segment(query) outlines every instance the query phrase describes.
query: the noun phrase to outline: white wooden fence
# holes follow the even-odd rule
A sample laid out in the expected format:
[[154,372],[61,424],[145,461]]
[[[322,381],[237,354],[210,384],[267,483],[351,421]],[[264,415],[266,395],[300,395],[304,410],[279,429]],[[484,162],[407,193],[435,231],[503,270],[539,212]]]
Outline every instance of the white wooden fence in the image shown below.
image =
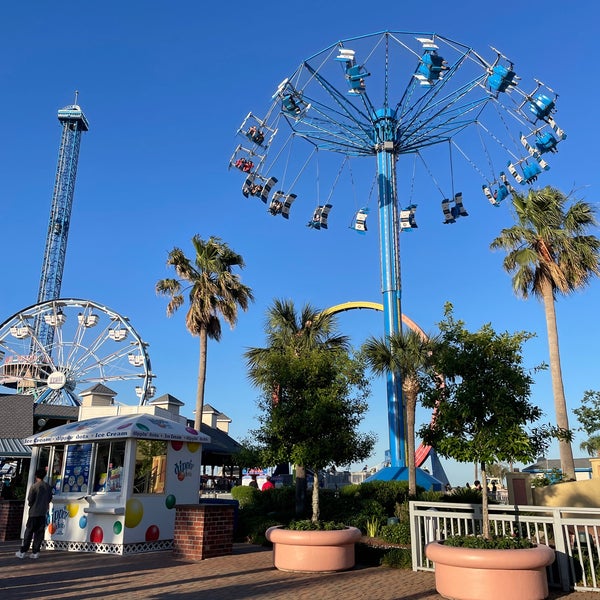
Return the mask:
[[[600,591],[600,509],[586,508],[493,505],[489,507],[491,532],[499,535],[508,534],[517,534],[530,539],[535,543],[548,544],[556,550],[556,562],[548,568],[549,585],[567,590],[572,589],[580,591]],[[432,540],[442,540],[451,535],[481,533],[481,505],[412,501],[410,507],[412,554],[412,570],[434,570],[434,565],[425,557],[425,545]]]

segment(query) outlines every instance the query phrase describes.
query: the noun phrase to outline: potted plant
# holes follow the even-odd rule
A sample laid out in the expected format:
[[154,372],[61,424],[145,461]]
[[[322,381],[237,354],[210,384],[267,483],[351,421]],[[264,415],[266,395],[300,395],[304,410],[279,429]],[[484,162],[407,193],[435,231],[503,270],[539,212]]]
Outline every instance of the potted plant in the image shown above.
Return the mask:
[[367,409],[368,383],[364,375],[364,364],[350,355],[347,338],[335,333],[335,317],[306,305],[298,315],[292,301],[276,301],[268,314],[266,331],[268,347],[250,349],[246,353],[250,379],[262,392],[258,402],[260,427],[252,432],[256,444],[261,450],[264,464],[277,464],[288,462],[311,469],[313,474],[312,515],[310,521],[300,521],[287,528],[279,526],[269,528],[265,536],[274,544],[274,564],[278,569],[296,571],[335,571],[351,568],[354,564],[354,545],[361,535],[357,528],[322,523],[319,518],[319,472],[331,465],[344,465],[364,460],[370,455],[375,441],[374,435],[359,433],[357,429]]
[[425,391],[422,400],[424,406],[435,410],[435,419],[418,431],[425,443],[429,444],[442,456],[464,462],[481,463],[481,478],[484,483],[482,498],[482,529],[478,535],[458,536],[426,545],[426,556],[435,563],[436,588],[442,596],[459,600],[473,600],[482,598],[536,600],[548,597],[548,588],[545,568],[554,560],[554,551],[547,546],[536,546],[516,536],[493,537],[490,533],[485,465],[503,461],[511,463],[530,461],[546,450],[552,437],[569,437],[570,433],[549,425],[531,428],[542,415],[541,410],[529,401],[533,379],[523,365],[522,344],[533,336],[526,332],[497,334],[488,323],[475,332],[468,331],[462,322],[454,319],[451,305],[447,303],[444,320],[440,325],[441,335],[434,351],[434,361],[437,373],[444,373],[445,383],[432,381]]

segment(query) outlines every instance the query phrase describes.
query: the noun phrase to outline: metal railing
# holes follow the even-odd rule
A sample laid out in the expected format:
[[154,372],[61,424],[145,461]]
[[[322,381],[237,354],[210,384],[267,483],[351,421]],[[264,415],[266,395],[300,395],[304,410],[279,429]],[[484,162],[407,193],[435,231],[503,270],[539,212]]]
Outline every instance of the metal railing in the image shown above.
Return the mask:
[[[548,569],[548,579],[550,587],[559,587],[566,591],[570,589],[581,591],[600,591],[600,509],[592,508],[522,506],[493,505],[489,507],[491,533],[502,535],[519,535],[539,544],[547,544],[556,550],[556,560]],[[431,541],[442,540],[451,535],[480,534],[482,526],[481,505],[411,501],[410,506],[410,516],[413,570],[434,570],[434,564],[425,557],[425,545]]]

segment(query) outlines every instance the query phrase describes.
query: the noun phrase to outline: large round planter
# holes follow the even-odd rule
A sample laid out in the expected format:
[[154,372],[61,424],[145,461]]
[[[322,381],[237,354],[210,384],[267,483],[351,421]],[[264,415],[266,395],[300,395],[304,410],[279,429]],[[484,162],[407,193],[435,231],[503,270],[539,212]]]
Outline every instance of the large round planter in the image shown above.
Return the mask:
[[443,597],[454,600],[480,600],[484,598],[492,598],[496,600],[542,600],[548,597],[548,587],[546,569],[554,560],[554,550],[542,544],[530,549],[476,549],[447,546],[439,542],[431,542],[425,549],[427,558],[435,563],[435,573],[436,589]]
[[274,565],[278,570],[297,572],[332,572],[346,570],[352,568],[355,563],[355,544],[361,537],[361,531],[353,526],[342,530],[322,531],[305,531],[287,530],[277,526],[269,528],[266,532],[266,538],[273,543],[273,551]]

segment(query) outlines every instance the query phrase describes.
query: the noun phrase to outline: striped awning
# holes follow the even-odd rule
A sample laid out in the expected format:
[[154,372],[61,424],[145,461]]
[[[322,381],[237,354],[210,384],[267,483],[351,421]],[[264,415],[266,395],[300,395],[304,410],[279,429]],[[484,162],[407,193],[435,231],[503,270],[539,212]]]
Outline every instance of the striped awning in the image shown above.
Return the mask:
[[31,449],[23,444],[21,440],[17,438],[4,438],[0,440],[0,457],[8,458],[31,457]]

